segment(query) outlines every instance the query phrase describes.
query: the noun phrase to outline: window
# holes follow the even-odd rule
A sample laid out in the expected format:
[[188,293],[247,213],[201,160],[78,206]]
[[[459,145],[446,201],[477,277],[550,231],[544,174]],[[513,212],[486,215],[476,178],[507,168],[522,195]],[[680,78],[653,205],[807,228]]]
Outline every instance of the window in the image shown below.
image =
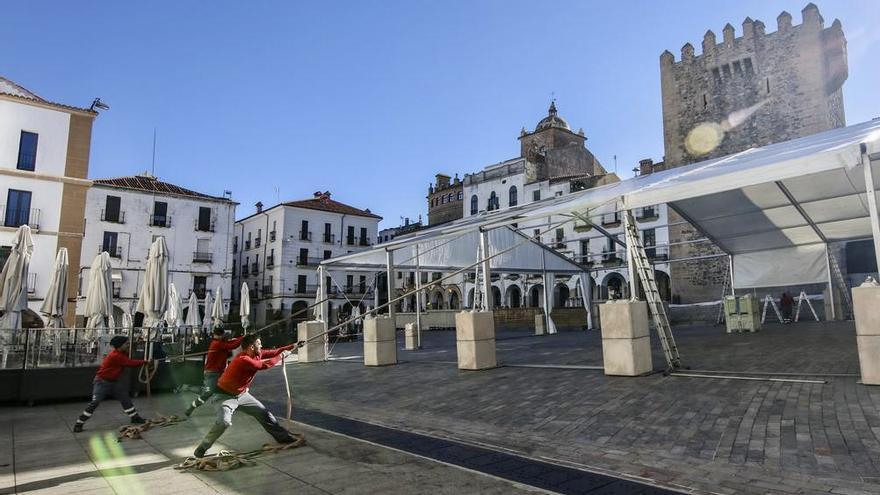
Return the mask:
[[511,186],[509,190],[509,206],[516,206],[518,203],[518,194],[516,186]]
[[445,195],[443,195],[442,197],[441,195],[440,202],[441,204],[445,204],[447,201],[447,199]]
[[38,134],[25,131],[21,131],[17,168],[18,169],[22,170],[35,171],[35,166],[38,138]]
[[[589,239],[582,239],[580,242],[580,249],[582,257],[586,258],[589,253]],[[586,259],[582,261],[588,261]]]
[[238,236],[234,236],[233,243],[233,252],[238,252],[238,248],[239,240]]
[[302,265],[307,265],[308,263],[308,249],[302,247],[299,251],[299,264]]
[[161,227],[165,227],[169,226],[169,223],[167,213],[167,202],[155,201],[154,204],[154,210],[151,225]]
[[367,229],[365,228],[361,228],[360,231],[360,245],[363,246],[368,246],[369,244],[369,239],[367,233]]
[[754,71],[751,59],[747,58],[743,60],[743,61],[745,73],[748,77],[749,76],[753,75]]
[[644,247],[652,246],[656,246],[656,233],[655,229],[647,229],[642,231],[642,239]]
[[555,234],[557,242],[561,242],[564,238],[564,228],[558,228],[555,230]]
[[199,211],[197,225],[197,231],[209,232],[214,230],[211,224],[211,208],[205,207],[199,207]]
[[496,193],[492,191],[487,201],[487,211],[492,211],[498,208],[498,199]]
[[329,243],[333,242],[331,231],[332,227],[330,223],[325,223],[324,226],[324,231],[323,240],[325,243]]
[[353,285],[353,275],[346,275],[346,292],[351,292]]
[[541,197],[540,190],[534,190],[533,193],[533,201],[540,201]]
[[354,226],[348,226],[347,229],[347,236],[346,243],[349,245],[354,245],[355,243],[355,230]]
[[297,282],[297,288],[296,292],[301,293],[306,293],[307,291],[307,279],[305,275],[298,275]]
[[105,231],[103,234],[102,251],[105,251],[113,257],[118,257],[117,248],[118,232],[109,232]]
[[108,195],[105,199],[105,208],[103,214],[103,220],[109,222],[122,223],[120,208],[121,204],[121,198],[117,196],[112,196]]
[[721,68],[722,70],[723,78],[729,80],[731,77],[731,69],[729,64],[724,64]]
[[206,254],[210,253],[210,239],[204,238],[206,239],[197,239],[196,249],[198,253],[202,254]]
[[733,64],[733,73],[737,76],[742,77],[743,75],[742,66],[740,62],[741,61],[734,61]]
[[470,213],[472,215],[474,215],[478,213],[478,197],[474,194],[471,198]]
[[204,299],[207,288],[207,277],[200,275],[193,275],[193,291],[199,299]]
[[361,294],[366,293],[366,276],[362,275],[360,276],[359,277],[359,282],[358,287],[359,291]]
[[332,256],[332,252],[329,250],[324,250],[323,255],[323,259],[330,259]]
[[533,237],[540,242],[540,236],[541,230],[539,229],[534,229],[533,232]]
[[307,240],[305,241],[311,240],[311,234],[309,231],[309,222],[306,220],[302,220],[301,223],[300,240]]
[[458,201],[462,201],[463,199],[463,192],[461,191],[459,191],[457,195],[457,199]]
[[30,217],[31,192],[12,189],[9,189],[8,191],[5,215],[4,221],[4,225],[8,227],[18,227],[29,223]]

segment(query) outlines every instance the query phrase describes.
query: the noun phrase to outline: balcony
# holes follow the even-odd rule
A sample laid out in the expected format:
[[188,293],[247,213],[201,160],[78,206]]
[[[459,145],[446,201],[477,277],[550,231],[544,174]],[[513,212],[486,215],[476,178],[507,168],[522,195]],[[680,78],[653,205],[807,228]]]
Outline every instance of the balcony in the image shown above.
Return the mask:
[[668,247],[645,246],[645,252],[647,257],[651,260],[669,260]]
[[259,273],[259,264],[257,263],[252,263],[251,266],[251,274],[256,275]]
[[312,232],[310,231],[300,231],[299,234],[299,240],[305,241],[309,241],[309,243],[312,239]]
[[258,248],[260,247],[262,242],[261,237],[256,237],[254,240],[254,248]]
[[194,231],[203,232],[215,232],[215,222],[216,221],[212,220],[206,223],[204,222],[200,222],[198,219],[194,221]]
[[266,257],[266,262],[265,264],[266,268],[270,268],[274,267],[274,255],[270,255]]
[[553,244],[553,248],[557,250],[562,250],[566,249],[566,242],[564,238],[556,238]]
[[40,209],[33,208],[29,209],[11,209],[7,210],[4,205],[0,205],[0,215],[2,215],[4,226],[16,228],[22,225],[27,225],[33,229],[39,229],[40,223]]
[[251,248],[251,242],[250,240],[246,240],[244,243],[244,250],[250,250]]
[[112,223],[125,224],[125,211],[114,211],[108,212],[102,208],[101,213],[101,220],[105,222]]
[[193,252],[193,263],[211,263],[212,259],[213,253],[209,252],[201,252],[195,251],[197,252]]
[[99,245],[98,251],[99,255],[102,252],[106,252],[113,258],[121,258],[121,246],[105,245],[101,244],[103,245]]
[[329,244],[335,244],[335,234],[330,234],[324,233],[322,236],[322,242]]
[[317,266],[324,259],[317,257],[308,257],[298,256],[296,259],[296,266],[302,267],[303,266]]
[[263,297],[271,297],[273,294],[273,288],[270,286],[264,286],[261,288],[262,296]]
[[652,206],[653,207],[646,207],[637,209],[635,216],[637,221],[651,221],[659,219],[659,214],[657,208]]
[[172,224],[172,220],[171,216],[165,215],[151,215],[149,221],[149,225],[155,227],[170,228]]
[[355,236],[347,236],[346,239],[346,244],[349,245],[355,245],[357,242],[357,237]]
[[621,217],[619,212],[610,213],[604,214],[603,213],[601,222],[603,227],[615,227],[621,225]]
[[360,238],[359,241],[358,245],[361,246],[371,246],[372,244],[369,237],[362,237],[364,238]]
[[318,285],[314,284],[296,284],[294,287],[294,291],[295,295],[315,295],[318,290]]
[[365,284],[363,285],[357,284],[359,285],[345,285],[344,290],[345,294],[352,295],[362,295],[369,294],[372,292]]
[[276,240],[276,231],[274,230],[269,232],[269,242],[275,242]]
[[610,252],[602,252],[602,261],[603,265],[608,266],[616,266],[622,264],[622,259],[620,255],[623,254],[614,251]]

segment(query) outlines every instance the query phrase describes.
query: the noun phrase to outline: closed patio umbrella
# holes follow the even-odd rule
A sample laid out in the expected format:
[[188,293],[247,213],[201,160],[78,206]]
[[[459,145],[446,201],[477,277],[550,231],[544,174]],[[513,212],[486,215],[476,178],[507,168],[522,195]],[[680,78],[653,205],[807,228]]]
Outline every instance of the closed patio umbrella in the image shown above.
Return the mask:
[[101,252],[95,258],[90,269],[86,294],[85,309],[85,314],[88,319],[86,327],[90,329],[112,327],[112,283],[111,278],[112,268],[109,253]]
[[[33,253],[33,240],[28,225],[21,225],[12,240],[12,249],[0,275],[0,311],[5,312],[0,319],[0,329],[19,329],[21,325],[21,312],[27,308],[27,282],[31,257]],[[2,358],[0,358],[0,368],[5,368],[9,350],[8,346],[14,341],[15,336],[13,331],[0,331],[0,346],[2,346]]]
[[164,237],[158,237],[150,247],[144,275],[144,282],[138,302],[136,311],[141,312],[145,317],[143,324],[146,327],[153,327],[159,325],[168,307],[168,252]]
[[182,303],[178,292],[174,283],[170,283],[168,293],[168,305],[164,317],[165,322],[168,328],[172,330],[176,335],[180,330],[184,323],[182,312]]
[[217,293],[216,298],[213,303],[211,310],[211,318],[210,318],[212,326],[217,327],[221,326],[226,316],[224,309],[222,290],[222,287],[218,286],[216,293]]
[[201,330],[203,335],[210,336],[213,330],[213,326],[214,326],[211,314],[213,310],[213,298],[210,292],[206,292],[204,303],[204,317],[202,321],[202,326]]
[[198,299],[195,292],[192,292],[188,301],[187,315],[185,323],[188,328],[188,331],[192,333],[194,339],[198,340],[198,333],[200,332],[202,321],[199,311]]
[[247,329],[250,325],[249,326],[250,304],[250,300],[249,289],[247,283],[243,282],[241,290],[240,303],[240,307],[239,311],[241,319],[241,323],[243,328],[246,334]]
[[51,281],[49,288],[47,292],[40,310],[48,318],[48,327],[53,328],[63,328],[65,325],[63,318],[66,309],[68,273],[69,265],[67,248],[61,247],[57,253]]

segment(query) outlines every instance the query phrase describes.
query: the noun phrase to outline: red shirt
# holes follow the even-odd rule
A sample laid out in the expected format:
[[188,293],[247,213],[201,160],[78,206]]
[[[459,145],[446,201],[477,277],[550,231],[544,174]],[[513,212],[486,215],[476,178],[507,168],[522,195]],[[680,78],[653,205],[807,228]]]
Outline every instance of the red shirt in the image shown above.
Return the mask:
[[115,349],[105,356],[96,374],[96,379],[100,379],[108,381],[117,381],[125,367],[135,367],[143,365],[148,361],[130,359],[126,353]]
[[270,368],[282,360],[282,351],[293,349],[295,343],[291,345],[272,350],[262,350],[259,357],[252,357],[243,352],[239,354],[234,358],[218,380],[217,385],[220,390],[231,395],[239,395],[247,390],[257,371]]
[[204,368],[205,371],[222,372],[226,366],[230,351],[238,347],[243,337],[238,337],[226,341],[222,339],[212,339],[206,357]]

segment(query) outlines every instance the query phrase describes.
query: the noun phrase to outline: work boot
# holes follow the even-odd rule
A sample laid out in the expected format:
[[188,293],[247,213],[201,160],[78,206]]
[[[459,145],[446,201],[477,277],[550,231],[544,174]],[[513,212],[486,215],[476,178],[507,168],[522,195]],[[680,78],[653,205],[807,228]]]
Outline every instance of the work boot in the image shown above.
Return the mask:
[[139,415],[135,415],[135,416],[131,418],[131,424],[145,424],[146,420],[140,416]]
[[195,449],[195,450],[193,454],[194,457],[198,458],[202,458],[204,457],[206,453],[206,449],[204,447],[200,446]]
[[76,423],[73,428],[73,432],[75,433],[79,433],[83,431],[83,424],[81,423]]

